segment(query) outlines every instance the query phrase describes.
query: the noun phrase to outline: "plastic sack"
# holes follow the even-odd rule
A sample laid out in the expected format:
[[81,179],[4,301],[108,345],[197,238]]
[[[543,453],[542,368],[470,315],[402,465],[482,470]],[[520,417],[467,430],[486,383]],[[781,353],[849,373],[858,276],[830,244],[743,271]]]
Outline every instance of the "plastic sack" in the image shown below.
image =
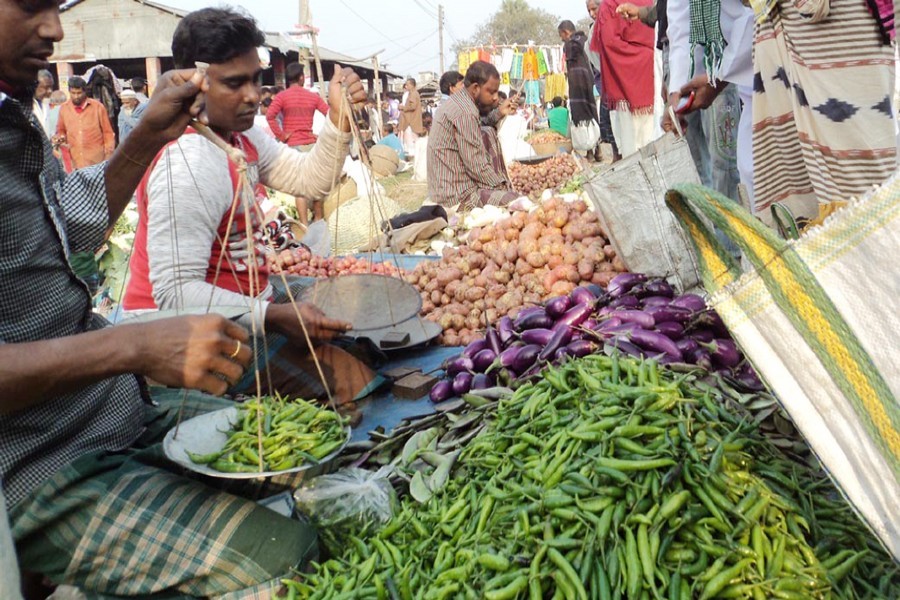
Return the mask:
[[397,502],[396,494],[388,478],[393,469],[388,465],[375,472],[357,468],[347,468],[334,473],[317,477],[307,485],[297,490],[294,495],[299,510],[310,518],[317,527],[328,530],[329,534],[342,533],[352,534],[359,537],[372,534],[393,517]]
[[594,119],[576,124],[570,122],[570,133],[573,147],[576,151],[587,152],[594,149],[600,138],[600,131],[599,124]]
[[676,184],[701,182],[685,139],[669,134],[608,167],[592,169],[584,184],[584,189],[593,202],[611,242],[618,255],[630,271],[665,277],[680,291],[688,291],[700,284],[699,267],[692,251],[690,241],[679,225],[676,218],[665,206],[664,193]]
[[[900,349],[900,319],[897,308],[900,280],[896,275],[896,258],[900,253],[900,175],[894,175],[886,184],[826,219],[824,224],[809,231],[796,242],[786,242],[742,208],[721,195],[696,185],[677,185],[666,198],[694,245],[706,289],[712,293],[710,301],[759,374],[765,379],[836,484],[896,560],[900,560],[900,521],[897,516],[900,491],[900,371],[896,368]],[[720,242],[707,221],[738,245],[751,267],[745,273]]]

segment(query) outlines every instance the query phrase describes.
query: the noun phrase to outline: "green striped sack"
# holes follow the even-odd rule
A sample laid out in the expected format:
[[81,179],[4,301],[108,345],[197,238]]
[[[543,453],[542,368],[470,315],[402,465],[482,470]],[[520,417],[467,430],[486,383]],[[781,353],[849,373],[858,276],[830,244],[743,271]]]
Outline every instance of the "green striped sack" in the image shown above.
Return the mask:
[[[843,493],[895,558],[900,560],[900,344],[900,176],[896,176],[863,198],[855,201],[794,243],[783,240],[735,203],[698,185],[676,186],[665,198],[692,242],[711,305],[716,309],[756,369],[773,390]],[[711,222],[739,245],[751,267],[745,274],[712,234]]]

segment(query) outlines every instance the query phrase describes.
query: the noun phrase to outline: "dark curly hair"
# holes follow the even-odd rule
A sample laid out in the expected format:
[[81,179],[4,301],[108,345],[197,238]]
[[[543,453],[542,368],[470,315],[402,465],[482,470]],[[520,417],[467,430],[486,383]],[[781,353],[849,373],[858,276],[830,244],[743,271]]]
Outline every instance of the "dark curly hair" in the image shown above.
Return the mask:
[[226,62],[264,44],[265,36],[259,29],[254,19],[250,16],[229,8],[205,8],[188,14],[179,23],[173,36],[172,51],[176,68],[192,68],[197,61],[213,64]]

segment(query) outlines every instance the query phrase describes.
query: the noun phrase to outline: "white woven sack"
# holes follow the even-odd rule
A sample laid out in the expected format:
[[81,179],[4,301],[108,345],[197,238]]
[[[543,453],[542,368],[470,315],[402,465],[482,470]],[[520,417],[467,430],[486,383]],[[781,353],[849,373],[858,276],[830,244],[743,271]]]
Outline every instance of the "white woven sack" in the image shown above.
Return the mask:
[[[765,250],[765,276],[754,269],[712,294],[710,301],[750,360],[774,392],[842,492],[893,556],[900,561],[900,483],[897,466],[900,455],[900,267],[900,179],[896,176],[875,192],[841,210],[796,242]],[[793,250],[809,271],[801,279],[788,264]],[[834,319],[824,318],[827,303],[816,299],[815,293],[821,290],[840,316]],[[743,228],[745,241],[755,238],[750,228]],[[779,303],[772,290],[785,291]],[[810,333],[803,335],[800,329],[808,327]]]

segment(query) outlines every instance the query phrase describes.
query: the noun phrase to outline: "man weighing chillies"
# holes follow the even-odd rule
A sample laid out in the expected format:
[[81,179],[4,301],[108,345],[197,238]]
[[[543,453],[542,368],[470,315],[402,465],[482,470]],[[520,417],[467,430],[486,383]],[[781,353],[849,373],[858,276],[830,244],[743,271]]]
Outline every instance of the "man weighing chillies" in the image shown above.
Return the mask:
[[[173,421],[185,392],[185,418],[230,404],[215,397],[240,380],[251,358],[247,329],[214,314],[113,327],[92,312],[89,289],[76,275],[68,258],[75,252],[95,250],[129,201],[155,154],[182,134],[191,119],[202,113],[204,79],[191,68],[164,74],[139,124],[106,162],[66,175],[53,157],[52,147],[31,109],[36,76],[62,37],[58,0],[0,0],[0,257],[0,475],[20,567],[32,579],[76,585],[90,596],[269,597],[279,578],[304,561],[316,541],[310,528],[249,501],[187,478],[164,458],[159,442]],[[146,389],[144,376],[165,385],[197,391]],[[0,574],[4,582],[17,578],[13,572]]]

